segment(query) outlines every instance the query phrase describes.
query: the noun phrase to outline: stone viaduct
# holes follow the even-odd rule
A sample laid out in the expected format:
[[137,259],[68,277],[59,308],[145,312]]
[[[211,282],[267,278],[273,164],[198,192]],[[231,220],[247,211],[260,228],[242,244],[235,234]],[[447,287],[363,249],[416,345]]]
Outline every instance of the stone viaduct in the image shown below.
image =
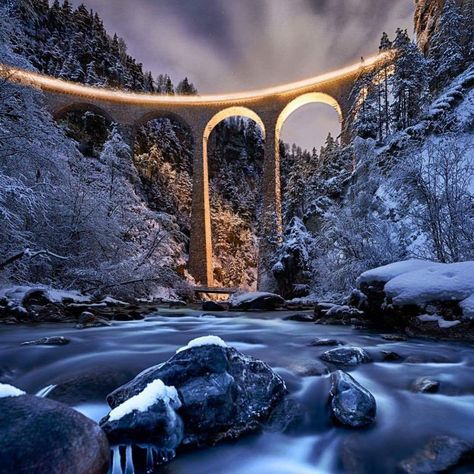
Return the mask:
[[0,75],[7,75],[9,80],[42,90],[45,96],[46,106],[55,118],[70,110],[89,110],[97,112],[118,124],[125,138],[132,147],[136,128],[152,119],[167,117],[182,123],[192,132],[194,144],[193,183],[190,246],[189,251],[189,271],[197,281],[206,286],[212,286],[213,278],[210,207],[209,201],[207,145],[211,132],[218,123],[231,116],[243,116],[253,120],[261,127],[265,138],[263,181],[263,212],[259,240],[258,289],[273,289],[273,280],[269,269],[271,256],[281,237],[282,227],[281,211],[279,142],[282,126],[288,116],[300,107],[309,103],[324,103],[333,107],[338,113],[341,125],[341,139],[343,143],[349,140],[347,126],[352,107],[350,96],[354,85],[360,75],[390,61],[389,55],[385,53],[342,69],[305,80],[260,90],[222,95],[168,96],[128,92],[85,86],[31,72],[0,65]]

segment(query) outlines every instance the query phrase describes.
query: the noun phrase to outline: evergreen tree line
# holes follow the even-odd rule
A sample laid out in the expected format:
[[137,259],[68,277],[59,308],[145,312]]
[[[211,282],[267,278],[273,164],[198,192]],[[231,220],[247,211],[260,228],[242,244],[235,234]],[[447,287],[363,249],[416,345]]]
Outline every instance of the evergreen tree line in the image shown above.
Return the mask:
[[285,227],[296,217],[305,221],[316,215],[322,215],[330,199],[340,199],[342,183],[349,175],[351,171],[352,158],[349,150],[345,148],[329,133],[325,143],[318,152],[315,147],[310,151],[303,149],[295,144],[291,146],[282,142],[280,144],[281,170],[281,180],[283,215]]
[[23,31],[13,39],[15,51],[28,59],[40,71],[55,77],[91,85],[163,94],[174,94],[195,95],[197,91],[193,84],[186,77],[175,87],[169,75],[160,73],[155,79],[150,71],[143,72],[143,65],[128,54],[125,41],[116,35],[109,36],[98,13],[88,10],[83,4],[74,10],[69,1],[65,0],[61,3],[56,0],[50,6],[47,0],[10,0],[10,12],[20,21]]
[[380,45],[380,52],[394,50],[394,60],[392,64],[385,64],[368,74],[362,75],[358,80],[352,92],[352,100],[354,107],[352,112],[354,119],[352,125],[354,133],[363,138],[371,138],[382,140],[394,132],[406,129],[419,121],[431,101],[451,80],[462,72],[474,61],[474,30],[471,17],[465,16],[453,0],[446,0],[437,29],[430,42],[430,47],[425,55],[420,51],[415,42],[410,39],[406,30],[398,29],[393,40],[383,33]]

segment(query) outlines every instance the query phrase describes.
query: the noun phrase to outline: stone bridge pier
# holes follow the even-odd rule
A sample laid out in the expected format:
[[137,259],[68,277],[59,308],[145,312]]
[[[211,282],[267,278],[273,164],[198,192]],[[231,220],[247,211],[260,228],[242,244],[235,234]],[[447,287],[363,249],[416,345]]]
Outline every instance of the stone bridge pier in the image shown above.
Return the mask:
[[209,191],[208,160],[208,140],[213,129],[220,121],[233,116],[242,116],[255,121],[260,126],[265,138],[262,189],[262,214],[259,218],[258,289],[263,290],[272,290],[276,287],[271,271],[273,255],[282,238],[282,227],[279,144],[281,129],[288,116],[301,107],[309,103],[326,103],[337,111],[341,125],[341,141],[346,144],[350,138],[347,125],[352,118],[354,104],[351,93],[359,77],[389,63],[392,57],[392,53],[384,53],[340,70],[301,81],[256,91],[219,95],[185,96],[166,96],[126,92],[90,87],[53,78],[40,74],[0,65],[0,75],[25,86],[38,88],[44,93],[45,104],[55,118],[70,110],[89,110],[101,114],[111,121],[117,123],[125,139],[133,150],[135,132],[139,126],[154,118],[171,118],[185,125],[192,133],[194,144],[191,230],[189,249],[189,271],[196,281],[205,286],[213,286],[212,242]]

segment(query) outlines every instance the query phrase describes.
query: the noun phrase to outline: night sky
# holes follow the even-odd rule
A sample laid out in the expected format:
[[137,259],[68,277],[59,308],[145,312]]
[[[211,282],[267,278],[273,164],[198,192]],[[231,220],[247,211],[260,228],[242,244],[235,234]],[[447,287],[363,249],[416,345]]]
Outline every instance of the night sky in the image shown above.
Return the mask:
[[[163,72],[169,73],[176,83],[187,75],[201,93],[229,92],[269,86],[305,78],[359,61],[362,55],[370,55],[377,51],[381,34],[385,30],[392,36],[397,27],[407,28],[411,34],[413,27],[414,0],[83,0],[72,0],[76,6],[82,3],[99,12],[109,32],[124,38],[129,48],[129,53],[156,75]],[[330,130],[337,134],[337,116],[333,110],[323,105],[306,105],[287,120],[283,132],[283,138],[309,148],[320,143]]]

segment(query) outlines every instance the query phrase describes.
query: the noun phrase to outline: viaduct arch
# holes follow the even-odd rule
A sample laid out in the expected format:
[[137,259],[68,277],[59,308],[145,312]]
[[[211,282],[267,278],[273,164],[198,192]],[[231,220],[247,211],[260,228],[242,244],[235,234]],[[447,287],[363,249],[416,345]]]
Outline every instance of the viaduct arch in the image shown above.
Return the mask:
[[349,140],[347,125],[353,105],[350,98],[354,84],[362,74],[371,72],[383,65],[391,62],[392,53],[386,52],[369,58],[362,62],[326,74],[287,84],[254,91],[219,95],[183,96],[163,96],[154,94],[134,93],[86,86],[0,64],[0,75],[11,81],[39,89],[44,93],[45,104],[54,117],[76,108],[94,110],[118,124],[124,138],[133,147],[135,129],[153,118],[168,117],[185,124],[191,133],[194,145],[192,206],[189,271],[197,281],[206,286],[212,286],[213,278],[207,152],[207,141],[214,127],[225,118],[237,115],[252,119],[262,128],[265,137],[263,173],[263,211],[259,240],[258,287],[262,290],[271,290],[275,286],[271,272],[271,256],[281,239],[282,227],[281,209],[279,141],[281,128],[286,118],[300,107],[309,103],[320,102],[333,106],[338,113],[341,124],[341,141],[346,144]]

